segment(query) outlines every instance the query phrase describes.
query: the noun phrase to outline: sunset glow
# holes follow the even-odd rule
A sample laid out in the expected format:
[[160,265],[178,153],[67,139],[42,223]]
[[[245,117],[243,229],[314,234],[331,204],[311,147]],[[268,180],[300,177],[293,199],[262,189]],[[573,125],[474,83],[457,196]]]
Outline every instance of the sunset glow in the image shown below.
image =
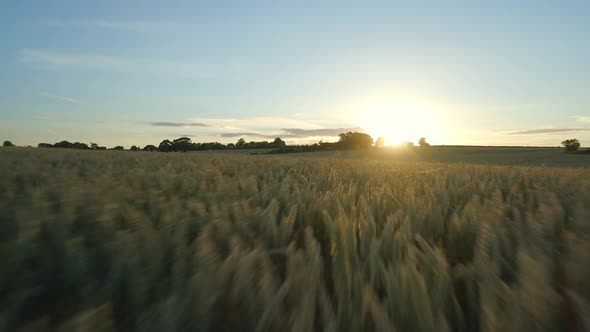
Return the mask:
[[397,145],[406,141],[417,142],[420,137],[425,137],[434,139],[438,139],[439,135],[439,127],[441,124],[437,119],[437,114],[435,109],[431,106],[424,103],[419,103],[414,101],[402,100],[391,100],[367,105],[360,108],[355,114],[356,120],[367,133],[372,136],[375,140],[379,137],[384,137],[386,141],[389,145]]

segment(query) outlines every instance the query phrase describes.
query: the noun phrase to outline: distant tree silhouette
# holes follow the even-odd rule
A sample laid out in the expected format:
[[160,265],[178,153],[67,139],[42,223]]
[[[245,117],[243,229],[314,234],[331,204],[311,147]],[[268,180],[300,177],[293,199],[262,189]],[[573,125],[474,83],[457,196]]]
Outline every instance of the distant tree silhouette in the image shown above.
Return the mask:
[[273,147],[278,148],[282,148],[286,146],[286,144],[280,137],[276,137],[272,143]]
[[233,143],[229,143],[225,146],[230,149],[234,149],[235,148],[235,144]]
[[348,132],[339,134],[339,140],[337,144],[340,149],[359,149],[370,148],[373,144],[373,139],[368,134],[356,132]]
[[130,151],[138,151],[140,150],[139,147],[138,147],[134,145],[132,147],[131,145]]
[[86,150],[91,148],[87,145],[87,144],[78,142],[73,143],[73,149],[77,149]]
[[173,140],[172,145],[172,151],[177,151],[184,152],[188,151],[193,150],[195,149],[193,144],[190,138],[186,137],[183,137]]
[[122,146],[116,146],[112,148],[112,150],[116,150],[120,151],[124,150],[124,147]]
[[407,147],[410,148],[415,146],[413,142],[408,141],[404,141],[402,144],[403,147]]
[[244,148],[244,147],[246,143],[244,139],[245,138],[240,138],[235,145],[236,148]]
[[423,137],[419,139],[418,145],[421,147],[429,147],[430,145],[430,144],[426,142],[426,138]]
[[3,143],[3,147],[14,147],[15,145],[10,141],[4,141]]
[[379,137],[376,141],[375,143],[375,147],[379,148],[383,148],[385,145],[385,139],[384,137]]
[[158,147],[158,151],[161,152],[169,152],[173,151],[172,148],[172,142],[167,139],[166,139],[160,143]]
[[99,148],[98,144],[93,142],[91,142],[91,146],[90,144],[92,150],[98,150]]
[[143,149],[143,151],[147,151],[151,152],[156,151],[159,149],[156,146],[152,145],[146,145]]
[[54,147],[59,148],[74,148],[74,144],[68,141],[65,140],[54,144]]
[[576,139],[568,139],[561,142],[562,146],[564,146],[567,153],[568,152],[575,152],[579,150],[580,146],[580,144],[578,140]]
[[52,144],[46,143],[39,143],[37,147],[40,148],[53,148],[54,146]]

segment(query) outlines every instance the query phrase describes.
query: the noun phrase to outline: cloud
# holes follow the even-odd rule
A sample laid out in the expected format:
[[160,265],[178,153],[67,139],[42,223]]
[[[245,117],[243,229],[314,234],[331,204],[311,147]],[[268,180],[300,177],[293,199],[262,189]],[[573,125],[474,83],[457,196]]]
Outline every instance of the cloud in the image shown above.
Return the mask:
[[142,33],[167,32],[178,30],[182,26],[176,22],[164,21],[119,21],[103,19],[67,20],[69,19],[56,19],[54,20],[44,21],[39,23],[50,26],[68,28],[74,27],[75,28],[95,28],[122,31]]
[[111,69],[121,70],[130,68],[134,65],[131,60],[119,57],[77,54],[68,54],[42,50],[28,49],[22,49],[20,52],[20,58],[23,63],[34,65],[40,65],[45,67],[54,68]]
[[349,123],[317,120],[310,120],[299,118],[275,116],[275,117],[254,116],[246,118],[191,118],[189,121],[210,124],[209,128],[201,130],[198,134],[214,137],[219,137],[226,140],[230,140],[243,137],[249,140],[272,140],[277,137],[287,140],[288,142],[299,143],[306,141],[311,141],[337,139],[338,134],[353,131],[364,132],[364,130]]
[[241,132],[243,133],[222,133],[218,136],[220,136],[224,138],[232,138],[248,136],[269,137],[268,136],[270,135],[265,135],[257,133],[245,132]]
[[280,129],[289,134],[289,137],[302,137],[325,136],[337,136],[341,133],[352,132],[364,132],[363,128],[357,127],[353,128],[334,128],[312,129],[308,129],[292,128]]
[[76,99],[70,97],[64,96],[59,95],[46,92],[40,92],[39,95],[53,100],[69,103],[78,104],[83,104],[82,102]]
[[547,134],[558,133],[571,132],[590,131],[590,128],[549,128],[545,129],[536,129],[519,131],[508,133],[511,135],[518,135],[539,134]]
[[305,129],[295,128],[281,129],[281,132],[277,132],[270,134],[264,134],[253,132],[238,132],[224,133],[220,134],[221,137],[228,138],[235,138],[240,137],[253,136],[265,138],[274,138],[278,137],[285,138],[301,138],[324,137],[335,137],[342,133],[351,131],[364,132],[363,128],[357,127],[353,128],[334,128],[312,129]]
[[97,70],[129,71],[145,73],[184,76],[190,77],[211,78],[223,74],[229,74],[238,71],[242,66],[234,62],[219,64],[190,61],[162,60],[136,57],[90,54],[71,53],[57,52],[48,50],[32,49],[20,49],[20,59],[23,63],[43,68],[56,69]]
[[590,123],[590,117],[586,116],[575,116],[577,122]]
[[197,127],[210,127],[210,125],[203,123],[185,123],[165,122],[154,122],[156,123],[151,123],[152,126],[163,127],[176,127],[180,128]]

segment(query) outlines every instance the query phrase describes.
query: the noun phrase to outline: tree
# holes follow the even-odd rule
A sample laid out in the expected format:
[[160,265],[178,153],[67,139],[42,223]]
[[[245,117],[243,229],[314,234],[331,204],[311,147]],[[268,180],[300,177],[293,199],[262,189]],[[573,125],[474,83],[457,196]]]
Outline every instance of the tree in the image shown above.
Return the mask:
[[240,138],[235,145],[236,148],[243,148],[246,143],[244,139],[245,138]]
[[419,139],[418,145],[421,147],[429,147],[430,145],[431,144],[427,143],[425,138],[423,137]]
[[562,146],[564,146],[566,152],[575,152],[579,150],[580,146],[580,144],[578,140],[576,139],[568,139],[561,142]]
[[74,148],[74,144],[68,141],[65,140],[54,144],[54,147],[59,148]]
[[54,146],[52,144],[46,143],[39,143],[38,146],[38,148],[53,148]]
[[4,141],[3,143],[3,147],[13,147],[15,146],[12,142],[8,141]]
[[160,143],[158,147],[158,151],[163,152],[171,152],[172,150],[172,142],[167,139]]
[[114,146],[116,147],[112,148],[112,150],[116,150],[120,151],[124,150],[124,147],[122,146]]
[[73,148],[75,149],[79,149],[86,150],[91,148],[87,145],[88,144],[77,142],[76,142],[73,144]]
[[280,137],[276,137],[273,142],[272,144],[274,147],[281,148],[286,146],[286,144]]
[[139,147],[138,147],[134,145],[132,146],[131,146],[130,150],[133,151],[139,151],[140,150]]
[[147,151],[151,152],[156,151],[159,149],[156,146],[152,145],[146,145],[143,149],[143,151]]
[[188,151],[193,150],[193,144],[190,138],[186,137],[180,137],[182,138],[175,139],[172,143],[172,150],[175,151],[179,151],[184,152]]
[[370,148],[373,144],[373,139],[368,134],[356,132],[348,132],[339,134],[339,138],[338,147],[342,149],[359,149]]
[[107,150],[107,148],[103,146],[99,146],[97,143],[91,142],[90,149],[95,150]]
[[410,148],[415,146],[413,142],[405,141],[402,144],[403,148],[404,147]]
[[375,143],[375,147],[379,148],[383,148],[385,145],[385,139],[384,137],[379,137],[376,141]]

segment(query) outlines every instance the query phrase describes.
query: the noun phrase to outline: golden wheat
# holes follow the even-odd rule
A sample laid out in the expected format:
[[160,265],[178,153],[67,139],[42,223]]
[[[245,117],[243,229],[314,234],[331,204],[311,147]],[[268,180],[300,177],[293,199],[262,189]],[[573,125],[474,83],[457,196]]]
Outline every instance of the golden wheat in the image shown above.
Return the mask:
[[0,268],[0,330],[111,331],[371,331],[408,331],[587,330],[590,292],[590,169],[448,164],[341,158],[305,158],[203,154],[163,154],[104,151],[48,151],[32,149],[7,149],[0,152],[0,253],[4,260]]

